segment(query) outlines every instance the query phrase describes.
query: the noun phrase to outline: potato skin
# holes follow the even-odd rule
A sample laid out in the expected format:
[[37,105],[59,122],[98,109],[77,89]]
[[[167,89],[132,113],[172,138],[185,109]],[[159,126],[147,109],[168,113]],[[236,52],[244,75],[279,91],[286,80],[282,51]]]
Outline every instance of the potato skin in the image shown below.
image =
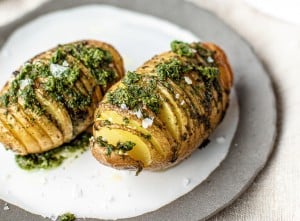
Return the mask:
[[[90,104],[83,107],[78,112],[67,106],[68,99],[74,96],[66,93],[58,96],[63,96],[61,102],[50,96],[48,92],[43,85],[49,81],[50,77],[46,77],[39,73],[34,80],[33,85],[34,95],[39,105],[43,107],[44,113],[37,113],[33,109],[26,107],[24,99],[20,96],[17,97],[16,101],[7,105],[1,103],[0,108],[0,141],[4,144],[6,148],[11,149],[18,154],[23,155],[34,153],[40,153],[57,147],[74,139],[77,135],[85,130],[92,124],[94,112],[98,103],[102,98],[107,89],[124,75],[124,67],[122,58],[118,52],[110,45],[101,41],[91,40],[84,40],[70,43],[53,48],[38,55],[26,62],[28,64],[34,64],[41,63],[46,66],[52,64],[53,57],[57,55],[60,49],[66,54],[64,59],[69,69],[78,67],[79,77],[75,81],[73,87],[70,91],[75,93],[83,98],[91,99]],[[111,61],[108,65],[111,71],[115,72],[115,79],[105,85],[100,85],[85,61],[65,49],[69,46],[77,47],[80,53],[80,47],[85,49],[94,48],[104,51],[111,55]],[[22,66],[3,87],[0,94],[2,100],[13,86],[14,82],[19,76],[25,66]],[[19,86],[19,91],[23,89]],[[100,62],[98,67],[101,69]]]
[[[120,105],[114,104],[110,104],[109,95],[125,85],[121,81],[111,88],[100,103],[95,113],[95,124],[105,119],[109,121],[111,125],[104,125],[93,128],[93,134],[94,138],[91,142],[91,150],[95,158],[100,162],[106,165],[119,169],[130,169],[135,168],[139,170],[142,168],[148,170],[162,170],[175,165],[191,155],[209,136],[216,127],[222,120],[225,114],[229,101],[229,95],[233,82],[233,76],[232,71],[224,51],[218,46],[212,43],[193,43],[189,45],[196,49],[198,44],[203,49],[212,52],[210,58],[201,56],[197,52],[193,57],[185,56],[179,56],[174,51],[169,51],[155,56],[140,67],[134,72],[143,77],[138,83],[131,83],[137,85],[149,78],[149,77],[158,76],[158,66],[171,60],[176,59],[183,63],[194,65],[210,66],[209,62],[202,59],[214,60],[214,65],[218,70],[218,74],[216,78],[209,83],[205,82],[203,76],[199,78],[199,72],[193,69],[184,72],[181,80],[176,80],[168,78],[158,81],[155,92],[166,106],[164,110],[161,106],[159,114],[154,113],[147,107],[143,106],[143,110],[148,112],[147,116],[153,119],[152,125],[145,130],[149,131],[158,125],[156,122],[160,122],[160,126],[163,130],[152,131],[150,141],[154,138],[158,141],[160,147],[168,152],[167,156],[159,156],[151,153],[151,162],[146,164],[138,160],[130,157],[130,150],[125,156],[119,155],[117,151],[107,154],[105,150],[106,146],[102,146],[95,140],[104,134],[101,133],[102,128],[111,127],[117,122],[116,117],[102,116],[101,118],[101,113],[110,110],[118,113],[117,118],[126,117],[130,122],[139,120],[139,124],[134,128],[138,131],[143,131],[142,119],[137,119],[136,114],[133,110],[128,110]],[[167,137],[171,141],[167,144],[164,142],[159,143],[162,136]],[[133,125],[128,124],[124,124],[124,130],[128,132]],[[123,136],[119,142],[125,142],[126,140]],[[171,120],[177,124],[168,124]],[[165,115],[160,113],[165,111]],[[111,139],[107,139],[108,144]],[[142,148],[138,146],[133,148]],[[129,141],[131,137],[127,137]]]

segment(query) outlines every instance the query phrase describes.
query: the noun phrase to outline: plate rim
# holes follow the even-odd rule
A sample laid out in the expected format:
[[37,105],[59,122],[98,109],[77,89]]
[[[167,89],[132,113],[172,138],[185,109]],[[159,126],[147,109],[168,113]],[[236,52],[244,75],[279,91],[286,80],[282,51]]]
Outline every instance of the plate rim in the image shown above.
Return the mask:
[[[277,98],[273,82],[265,67],[259,59],[251,45],[246,40],[230,27],[222,21],[221,21],[219,17],[193,2],[189,2],[180,0],[158,0],[154,1],[148,0],[93,0],[88,0],[84,1],[76,0],[71,1],[65,0],[55,0],[51,1],[45,2],[38,7],[13,21],[3,26],[0,26],[0,48],[14,31],[23,25],[47,13],[51,13],[56,11],[68,9],[84,5],[99,4],[105,4],[110,5],[161,18],[177,25],[191,31],[190,28],[183,27],[182,23],[165,18],[175,16],[164,15],[158,16],[157,12],[153,12],[159,6],[179,6],[183,8],[189,8],[200,12],[213,19],[214,22],[218,22],[229,32],[237,37],[250,51],[253,56],[256,63],[261,69],[265,82],[270,93],[270,100],[272,112],[271,121],[273,128],[271,128],[271,137],[268,144],[269,149],[265,152],[260,164],[255,169],[252,175],[237,193],[217,208],[212,208],[201,217],[195,217],[195,214],[189,218],[200,220],[205,220],[215,215],[233,202],[251,185],[253,181],[266,164],[274,148],[276,139],[278,132],[277,124],[278,120]],[[172,205],[176,204],[177,209],[184,210],[180,202],[190,200],[195,192],[199,191],[200,187],[210,187],[212,180],[217,179],[217,173],[223,169],[224,165],[230,157],[231,152],[237,149],[233,144],[237,134],[235,134],[233,140],[230,150],[227,156],[217,169],[211,173],[207,179],[190,192],[158,210],[151,212],[133,218],[119,219],[122,220],[153,220],[153,217],[160,217],[165,214],[164,220],[178,220],[184,220],[171,213],[170,213]],[[23,219],[30,216],[30,220],[45,220],[41,216],[32,214],[21,209],[13,205],[13,210],[10,211],[12,217]],[[147,12],[142,11],[144,6],[143,3],[153,8],[143,9]],[[6,203],[0,199],[0,205],[5,204]],[[3,213],[3,218],[7,218],[6,214]],[[240,115],[244,114],[240,108]],[[84,219],[87,220],[100,220],[98,219]],[[241,103],[240,99],[238,95],[239,103],[240,105]],[[2,219],[2,214],[1,212],[0,217]],[[205,200],[208,200],[207,195]],[[56,8],[59,6],[64,6],[62,7]]]

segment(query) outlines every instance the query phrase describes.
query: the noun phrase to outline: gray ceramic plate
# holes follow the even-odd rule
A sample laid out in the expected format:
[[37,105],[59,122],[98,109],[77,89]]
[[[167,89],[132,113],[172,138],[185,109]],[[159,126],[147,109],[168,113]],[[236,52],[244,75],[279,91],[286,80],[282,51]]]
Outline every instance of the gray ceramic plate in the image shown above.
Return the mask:
[[[214,15],[190,3],[180,0],[88,0],[84,1],[78,0],[55,0],[41,6],[37,9],[12,23],[0,29],[0,48],[9,35],[17,28],[40,15],[54,11],[92,3],[109,4],[139,12],[156,16],[170,21],[191,31],[204,40],[214,42],[222,46],[227,53],[234,69],[236,88],[240,106],[240,121],[229,153],[218,169],[213,172],[206,181],[199,185],[194,190],[168,205],[158,210],[135,218],[127,219],[132,221],[136,220],[153,221],[163,220],[168,221],[202,220],[212,216],[234,201],[251,183],[260,170],[264,167],[273,148],[276,132],[276,102],[271,82],[267,73],[249,45],[236,33],[227,26]],[[34,215],[12,205],[8,211],[3,210],[5,202],[0,200],[0,221],[43,221],[42,217]]]

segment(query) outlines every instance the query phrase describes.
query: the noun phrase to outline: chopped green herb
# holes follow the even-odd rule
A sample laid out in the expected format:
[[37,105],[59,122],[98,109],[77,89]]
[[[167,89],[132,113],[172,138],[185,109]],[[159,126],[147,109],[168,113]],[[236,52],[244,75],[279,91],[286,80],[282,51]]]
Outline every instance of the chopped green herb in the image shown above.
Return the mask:
[[118,142],[116,146],[108,143],[106,140],[104,140],[102,136],[100,136],[96,138],[96,143],[100,146],[104,148],[106,148],[106,153],[107,155],[111,155],[112,152],[114,152],[118,151],[119,154],[121,150],[122,153],[124,153],[133,149],[133,148],[136,144],[135,143],[131,141],[127,141],[122,143],[123,142]]
[[214,55],[215,51],[210,50],[203,47],[201,43],[199,43],[195,45],[195,48],[197,52],[201,57],[205,57],[206,58]]
[[127,85],[131,85],[132,84],[140,81],[142,76],[136,73],[137,72],[132,72],[128,71],[125,78],[123,79],[123,83]]
[[59,216],[57,221],[72,221],[76,220],[76,218],[74,214],[70,213],[66,213],[64,214]]
[[160,80],[164,80],[167,78],[169,78],[173,80],[179,80],[181,79],[183,74],[193,69],[192,68],[190,65],[183,64],[180,60],[174,58],[164,63],[161,63],[156,66],[156,71]]
[[85,152],[88,148],[89,144],[89,139],[92,135],[88,133],[84,133],[80,135],[75,139],[68,144],[64,144],[57,148],[38,154],[29,154],[24,156],[18,155],[15,156],[15,160],[19,167],[25,170],[44,169],[50,169],[55,168],[61,165],[65,159],[69,157],[76,156],[77,154]]
[[92,74],[96,79],[98,84],[103,86],[107,86],[107,84],[111,83],[115,80],[117,76],[116,73],[111,65],[113,58],[110,52],[102,49],[101,48],[91,47],[87,47],[83,44],[71,44],[69,45],[61,46],[61,50],[65,52],[63,53],[69,54],[73,56],[79,60],[89,69]]
[[143,138],[144,137],[146,140],[150,140],[152,136],[150,135],[152,134],[141,134]]
[[[120,107],[123,103],[131,110],[137,110],[143,106],[146,106],[155,113],[158,113],[160,105],[160,99],[155,92],[157,81],[153,77],[146,79],[144,77],[145,81],[141,82],[137,79],[141,79],[141,75],[130,71],[130,74],[125,76],[123,80],[124,85],[111,92],[107,93],[107,98],[110,103]],[[130,84],[133,80],[137,84]]]
[[127,124],[125,125],[129,124],[130,121],[129,118],[125,117],[123,119],[124,124]]
[[196,43],[189,44],[179,41],[173,41],[171,44],[172,51],[181,56],[191,57],[198,53],[199,56],[192,59],[181,59],[175,56],[167,61],[162,62],[156,65],[155,70],[158,76],[142,75],[136,72],[128,72],[122,81],[122,85],[106,95],[107,101],[112,104],[121,107],[121,105],[125,105],[131,110],[137,111],[146,107],[156,114],[158,115],[162,100],[157,92],[157,84],[161,84],[173,93],[172,88],[166,83],[166,79],[177,81],[183,80],[185,75],[192,71],[199,73],[199,81],[203,81],[212,82],[218,75],[219,71],[213,62],[211,63],[205,62],[209,58],[205,57],[205,60],[201,56],[212,56],[214,52],[207,49]]
[[106,126],[107,125],[111,125],[112,124],[111,121],[107,120],[104,120],[103,124]]
[[116,148],[123,151],[124,152],[126,152],[132,150],[135,145],[136,144],[131,141],[127,141],[123,143],[119,142],[117,144]]
[[208,79],[211,80],[215,79],[218,75],[219,73],[219,69],[215,67],[210,67],[196,66],[195,69],[198,70],[201,74],[202,75]]
[[181,41],[175,40],[171,42],[171,49],[172,51],[180,56],[193,57],[195,54],[195,49],[194,49],[187,43]]

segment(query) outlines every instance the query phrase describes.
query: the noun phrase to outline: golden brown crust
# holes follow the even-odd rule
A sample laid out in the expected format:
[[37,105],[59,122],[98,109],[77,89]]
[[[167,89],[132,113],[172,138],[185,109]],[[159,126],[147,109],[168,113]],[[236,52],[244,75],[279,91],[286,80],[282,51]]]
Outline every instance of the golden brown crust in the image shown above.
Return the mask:
[[[65,106],[49,98],[46,92],[38,85],[46,80],[42,78],[38,78],[35,82],[35,94],[37,99],[45,108],[47,115],[38,115],[29,109],[24,108],[24,103],[22,99],[18,98],[17,103],[10,106],[1,108],[0,132],[2,133],[0,140],[4,145],[18,153],[24,155],[30,153],[38,153],[55,148],[66,142],[68,142],[80,133],[84,131],[93,121],[94,111],[98,103],[103,97],[102,91],[106,91],[111,85],[102,88],[97,84],[95,79],[88,69],[77,59],[67,54],[66,61],[70,64],[76,62],[79,64],[80,72],[80,78],[74,83],[74,90],[85,96],[91,95],[92,101],[91,105],[86,108],[86,117],[79,122],[73,122],[70,114]],[[116,81],[124,76],[124,67],[122,58],[118,52],[110,45],[103,42],[91,40],[73,42],[68,44],[83,44],[87,47],[95,47],[103,49],[111,53],[113,60],[111,64],[117,75]],[[30,64],[39,61],[48,64],[57,47],[37,55],[28,61]],[[8,91],[15,76],[13,76],[2,89],[0,95],[4,94]]]
[[[192,84],[188,84],[176,83],[170,79],[166,79],[167,84],[172,88],[172,92],[162,84],[158,83],[156,92],[165,103],[162,104],[169,115],[160,112],[158,115],[153,115],[154,119],[153,125],[147,129],[150,133],[159,143],[162,149],[165,149],[168,154],[169,158],[159,157],[151,153],[151,163],[148,165],[143,164],[143,168],[149,170],[161,170],[175,165],[185,159],[203,143],[223,118],[229,102],[229,93],[233,83],[233,76],[232,71],[224,51],[216,45],[211,43],[201,43],[201,46],[215,52],[212,56],[219,73],[217,79],[218,84],[208,84],[210,89],[200,90],[194,88],[206,88],[203,82],[199,77],[199,73],[193,70],[184,75],[192,81]],[[114,152],[110,155],[104,154],[105,148],[100,146],[95,141],[91,145],[91,149],[96,159],[106,165],[121,169],[135,168],[141,166],[141,162],[135,160],[129,157],[120,156]],[[137,69],[136,73],[142,75],[145,79],[149,76],[157,76],[156,68],[158,64],[176,58],[183,62],[190,62],[190,59],[195,59],[191,62],[201,62],[197,60],[202,58],[188,58],[179,56],[173,52],[168,51],[155,56]],[[117,114],[117,117],[111,115],[111,121],[113,126],[118,120],[116,118],[126,117],[131,120],[137,121],[141,126],[141,119],[137,119],[129,110],[125,110],[117,106],[107,104],[106,95],[98,107],[95,117],[95,123],[109,118],[108,116],[102,117],[98,117],[103,113],[110,110]],[[164,129],[163,131],[153,131],[152,128],[157,126],[156,122],[160,122]],[[167,143],[161,143],[163,135],[174,141]],[[123,85],[119,82],[112,87],[110,93]],[[210,104],[204,102],[207,97],[205,93],[211,93]],[[127,125],[123,130],[128,132],[133,125]],[[94,130],[94,138],[102,134]],[[149,149],[153,147],[153,139],[149,139],[152,145],[147,145]],[[136,130],[145,131],[139,126],[135,126]],[[126,136],[122,133],[122,141],[125,141]],[[176,126],[169,124],[169,122],[175,122]],[[126,137],[130,140],[130,136]]]

